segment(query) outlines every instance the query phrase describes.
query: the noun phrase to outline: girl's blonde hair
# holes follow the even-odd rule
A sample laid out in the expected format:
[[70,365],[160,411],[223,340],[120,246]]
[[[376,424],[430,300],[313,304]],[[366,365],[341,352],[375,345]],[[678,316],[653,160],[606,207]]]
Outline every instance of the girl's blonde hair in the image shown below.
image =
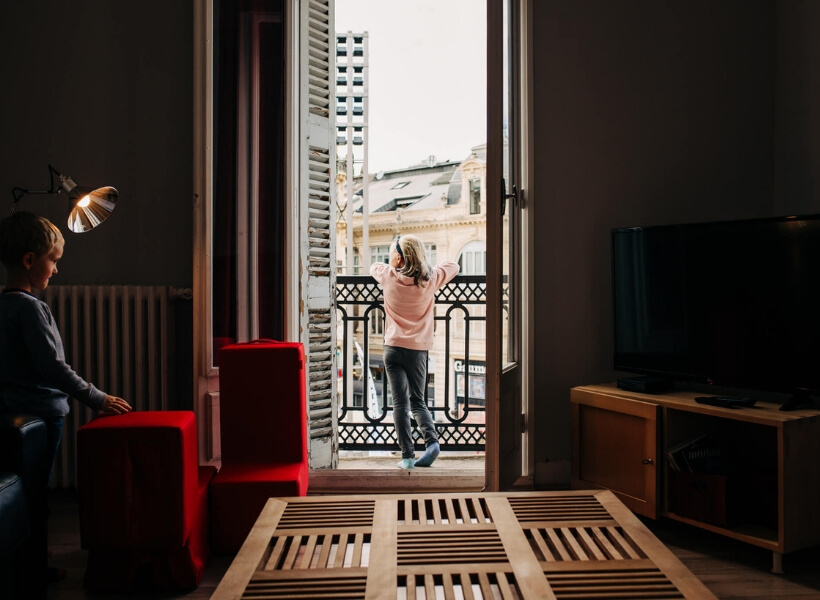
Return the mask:
[[398,235],[395,241],[395,246],[399,254],[404,259],[404,265],[397,270],[400,274],[413,278],[415,285],[422,285],[422,287],[431,279],[432,269],[427,260],[425,249],[423,244],[419,238],[413,235],[402,236]]

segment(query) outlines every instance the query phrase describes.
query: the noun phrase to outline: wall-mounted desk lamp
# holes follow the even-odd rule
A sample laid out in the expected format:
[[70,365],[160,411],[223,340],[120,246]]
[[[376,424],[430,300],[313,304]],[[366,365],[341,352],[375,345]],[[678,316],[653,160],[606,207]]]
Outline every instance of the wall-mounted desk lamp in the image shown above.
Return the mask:
[[[68,228],[75,233],[82,233],[90,230],[106,220],[116,206],[119,194],[115,188],[108,186],[97,188],[79,186],[70,178],[59,173],[52,166],[48,164],[51,180],[49,190],[32,190],[16,187],[12,190],[14,201],[10,214],[14,213],[20,200],[27,194],[58,194],[65,191],[69,200],[69,214],[67,222]],[[55,175],[59,180],[59,185],[55,188]]]

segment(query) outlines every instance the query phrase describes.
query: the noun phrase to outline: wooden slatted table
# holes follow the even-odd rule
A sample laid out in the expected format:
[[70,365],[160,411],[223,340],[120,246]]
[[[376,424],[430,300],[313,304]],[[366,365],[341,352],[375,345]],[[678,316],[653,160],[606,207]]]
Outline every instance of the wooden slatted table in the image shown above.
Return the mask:
[[270,499],[211,599],[220,600],[246,598],[351,599],[482,599],[621,598],[691,598],[701,600],[716,597],[608,490],[390,495],[318,496]]

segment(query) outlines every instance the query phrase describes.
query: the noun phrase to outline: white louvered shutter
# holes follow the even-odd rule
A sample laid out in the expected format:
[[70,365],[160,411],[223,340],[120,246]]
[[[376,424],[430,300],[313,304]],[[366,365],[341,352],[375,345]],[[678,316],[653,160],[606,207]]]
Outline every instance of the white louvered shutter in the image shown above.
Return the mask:
[[300,249],[300,330],[306,353],[309,432],[309,456],[311,468],[336,468],[338,460],[335,358],[336,337],[335,326],[335,231],[333,227],[335,200],[334,172],[335,168],[335,128],[333,75],[335,70],[334,0],[305,0],[300,3],[299,109],[300,121],[299,215]]

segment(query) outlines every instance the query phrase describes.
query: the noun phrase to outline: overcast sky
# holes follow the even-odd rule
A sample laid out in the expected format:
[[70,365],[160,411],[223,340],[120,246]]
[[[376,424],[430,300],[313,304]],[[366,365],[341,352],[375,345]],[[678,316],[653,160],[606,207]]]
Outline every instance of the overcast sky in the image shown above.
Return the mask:
[[412,166],[435,154],[437,160],[462,160],[468,156],[471,147],[486,142],[486,9],[484,0],[336,0],[336,32],[367,32],[369,37],[369,128],[368,171],[372,173]]

